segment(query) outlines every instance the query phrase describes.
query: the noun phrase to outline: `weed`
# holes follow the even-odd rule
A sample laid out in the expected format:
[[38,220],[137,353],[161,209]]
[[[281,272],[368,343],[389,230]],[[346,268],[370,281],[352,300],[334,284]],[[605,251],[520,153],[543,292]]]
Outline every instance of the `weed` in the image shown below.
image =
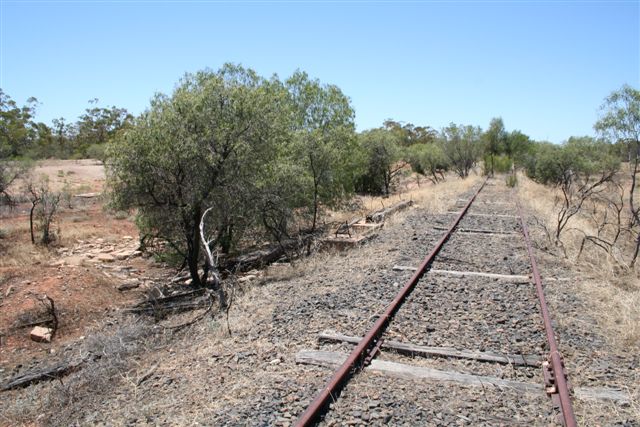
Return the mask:
[[129,217],[129,213],[125,211],[118,211],[114,213],[114,218],[118,220],[123,220],[128,218]]

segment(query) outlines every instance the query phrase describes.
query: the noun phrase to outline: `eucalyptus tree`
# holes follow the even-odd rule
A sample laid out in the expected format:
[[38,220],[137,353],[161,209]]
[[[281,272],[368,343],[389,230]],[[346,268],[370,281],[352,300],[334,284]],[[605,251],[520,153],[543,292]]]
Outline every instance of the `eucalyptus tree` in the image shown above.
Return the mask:
[[362,132],[359,136],[360,144],[364,157],[364,174],[360,177],[359,184],[360,190],[367,193],[389,195],[391,191],[392,182],[406,164],[402,159],[405,157],[402,148],[399,144],[399,135],[395,132],[382,128],[378,128]]
[[108,108],[98,107],[99,99],[93,99],[89,101],[90,106],[85,110],[84,114],[80,116],[73,129],[74,149],[77,155],[82,156],[86,156],[89,147],[94,147],[93,152],[97,152],[96,147],[104,144],[115,137],[116,133],[131,123],[133,117],[126,109],[113,106]]
[[8,95],[0,89],[0,151],[4,156],[13,158],[24,155],[29,148],[34,139],[34,124],[35,108],[38,102],[36,98],[30,97],[24,106],[19,107],[15,101]]
[[531,148],[533,143],[527,135],[518,130],[514,130],[506,135],[504,142],[504,154],[505,154],[516,163],[520,163],[523,161],[523,157]]
[[208,70],[185,75],[171,96],[159,94],[154,97],[149,108],[127,129],[119,134],[109,148],[106,163],[113,205],[119,209],[137,209],[139,226],[143,235],[162,239],[183,257],[195,284],[199,284],[206,279],[207,271],[202,278],[197,271],[200,257],[199,228],[205,210],[212,209],[206,219],[206,227],[214,236],[208,243],[213,251],[228,251],[232,245],[255,220],[255,192],[261,185],[290,129],[287,94],[280,81],[261,78],[252,70],[228,64],[215,72]]
[[445,155],[441,143],[432,143],[430,144],[417,144],[408,148],[407,157],[413,171],[420,175],[426,176],[435,184],[444,179],[444,174],[449,168],[449,162]]
[[304,175],[301,177],[302,190],[307,197],[311,220],[311,231],[316,229],[321,204],[331,204],[347,193],[353,190],[354,173],[355,131],[354,118],[355,114],[348,97],[335,85],[323,85],[316,79],[312,79],[304,72],[296,71],[286,82],[293,113],[293,141],[292,152]]
[[388,119],[383,124],[385,129],[395,134],[398,140],[398,143],[403,146],[412,146],[418,144],[428,144],[436,142],[437,132],[429,126],[416,126],[411,123],[403,123]]
[[441,141],[445,155],[453,170],[462,178],[466,178],[475,165],[482,150],[481,141],[482,132],[480,128],[469,125],[457,125],[452,123],[447,127],[443,128],[440,134]]
[[32,120],[35,110],[36,98],[30,98],[25,106],[20,107],[5,93],[0,88],[0,205],[4,204],[12,206],[14,201],[11,189],[19,178],[25,175],[29,168],[25,163],[15,158],[24,154],[32,142],[34,133],[33,128],[34,124]]
[[541,183],[558,188],[562,196],[557,198],[556,203],[558,207],[554,235],[556,243],[560,243],[560,236],[567,226],[571,218],[579,214],[586,202],[610,190],[609,184],[613,182],[619,169],[619,160],[612,152],[611,145],[605,142],[597,140],[591,137],[572,137],[562,145],[548,144],[539,145],[536,155],[535,172],[531,177]]
[[493,118],[490,122],[489,128],[482,135],[484,143],[484,153],[489,156],[490,162],[489,175],[494,176],[494,157],[504,151],[505,145],[508,135],[505,129],[502,118]]
[[638,173],[640,172],[640,90],[625,84],[621,89],[613,92],[607,97],[601,107],[602,115],[594,126],[601,136],[614,143],[624,146],[626,150],[626,158],[629,163],[629,171],[630,183],[628,194],[628,206],[631,220],[628,228],[635,233],[635,242],[634,249],[631,259],[631,266],[635,264],[640,251],[640,207],[635,198],[635,190],[637,186]]

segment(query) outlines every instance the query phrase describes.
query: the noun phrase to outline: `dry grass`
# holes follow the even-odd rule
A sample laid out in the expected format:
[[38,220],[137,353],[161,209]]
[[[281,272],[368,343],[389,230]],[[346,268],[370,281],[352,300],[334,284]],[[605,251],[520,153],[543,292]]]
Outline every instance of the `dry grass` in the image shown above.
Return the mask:
[[[90,334],[77,351],[66,355],[73,360],[88,359],[79,371],[57,382],[46,382],[31,386],[25,391],[12,391],[6,405],[0,415],[0,425],[72,425],[85,414],[100,407],[102,403],[100,396],[107,390],[117,387],[136,378],[138,371],[136,364],[142,354],[165,343],[166,337],[154,332],[153,328],[137,319],[125,319],[114,329],[107,332],[97,332],[108,330],[108,324],[100,324],[96,329],[96,333]],[[45,416],[45,414],[55,414],[55,416]]]
[[0,240],[0,267],[16,267],[28,265],[35,265],[45,263],[51,261],[51,255],[50,250],[45,247],[30,244],[29,224],[19,224],[13,224],[8,226],[3,229],[6,234],[4,238]]
[[[621,269],[619,260],[615,257],[606,254],[603,250],[591,247],[586,249],[580,258],[576,260],[583,234],[575,229],[594,234],[593,223],[583,217],[577,215],[569,221],[568,230],[561,235],[563,249],[557,253],[566,253],[566,258],[581,273],[574,290],[591,306],[591,311],[605,331],[609,331],[608,336],[614,345],[623,350],[629,346],[640,348],[640,282],[635,272]],[[549,188],[534,182],[520,175],[517,189],[521,200],[534,214],[539,222],[552,231],[555,224],[558,210],[555,201],[556,194]],[[553,250],[553,243],[547,240],[548,247]]]
[[473,174],[465,179],[461,179],[453,173],[449,173],[446,177],[446,181],[435,184],[423,178],[418,186],[414,175],[406,178],[396,186],[399,191],[387,197],[379,196],[356,196],[350,205],[351,209],[344,209],[327,212],[326,221],[330,223],[350,221],[359,218],[363,218],[368,214],[391,206],[399,202],[409,200],[435,214],[445,214],[453,198],[466,191],[482,180],[481,175]]

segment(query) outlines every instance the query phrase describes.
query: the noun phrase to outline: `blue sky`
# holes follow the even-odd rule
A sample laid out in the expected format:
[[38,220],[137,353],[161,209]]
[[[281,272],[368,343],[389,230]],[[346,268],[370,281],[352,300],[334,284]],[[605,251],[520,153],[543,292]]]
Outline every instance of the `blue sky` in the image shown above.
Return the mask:
[[99,98],[100,105],[124,107],[137,114],[146,109],[154,92],[170,92],[183,74],[207,67],[216,69],[226,62],[240,63],[266,76],[276,73],[284,79],[298,68],[327,83],[337,84],[353,101],[358,130],[379,126],[387,118],[440,128],[452,122],[486,127],[492,117],[501,116],[508,130],[518,129],[538,140],[562,141],[573,135],[590,135],[603,98],[626,83],[640,87],[640,1],[413,1],[409,2],[337,1],[226,2],[206,1],[0,1],[0,87],[20,104],[33,95],[41,102],[37,118],[48,123],[56,116],[74,120],[87,108],[89,99]]

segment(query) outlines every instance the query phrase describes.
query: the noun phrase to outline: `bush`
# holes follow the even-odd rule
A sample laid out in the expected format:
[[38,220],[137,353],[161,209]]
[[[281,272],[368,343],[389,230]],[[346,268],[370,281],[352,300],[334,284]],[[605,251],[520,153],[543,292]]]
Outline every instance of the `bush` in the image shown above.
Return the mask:
[[89,146],[86,150],[86,157],[97,160],[104,161],[106,152],[106,149],[105,144],[94,144]]
[[[504,155],[493,155],[493,167],[494,173],[509,173],[512,168],[513,162],[508,156]],[[487,154],[483,158],[484,165],[483,172],[486,176],[490,173],[491,155]]]
[[449,163],[440,144],[434,143],[429,144],[417,144],[409,148],[407,159],[411,166],[413,171],[421,175],[427,176],[435,183],[444,179],[444,174],[449,168]]
[[364,132],[360,134],[360,140],[361,148],[364,154],[364,163],[366,166],[365,172],[358,178],[357,185],[358,190],[365,193],[389,195],[391,190],[393,180],[401,171],[406,164],[399,160],[403,157],[401,148],[398,144],[397,136],[387,130],[381,128]]
[[48,177],[44,176],[36,183],[30,181],[27,185],[27,194],[32,205],[29,216],[30,220],[30,230],[32,243],[36,243],[34,230],[40,231],[41,236],[38,242],[46,246],[55,242],[59,237],[59,229],[57,232],[52,229],[52,226],[57,213],[63,193],[50,191]]

